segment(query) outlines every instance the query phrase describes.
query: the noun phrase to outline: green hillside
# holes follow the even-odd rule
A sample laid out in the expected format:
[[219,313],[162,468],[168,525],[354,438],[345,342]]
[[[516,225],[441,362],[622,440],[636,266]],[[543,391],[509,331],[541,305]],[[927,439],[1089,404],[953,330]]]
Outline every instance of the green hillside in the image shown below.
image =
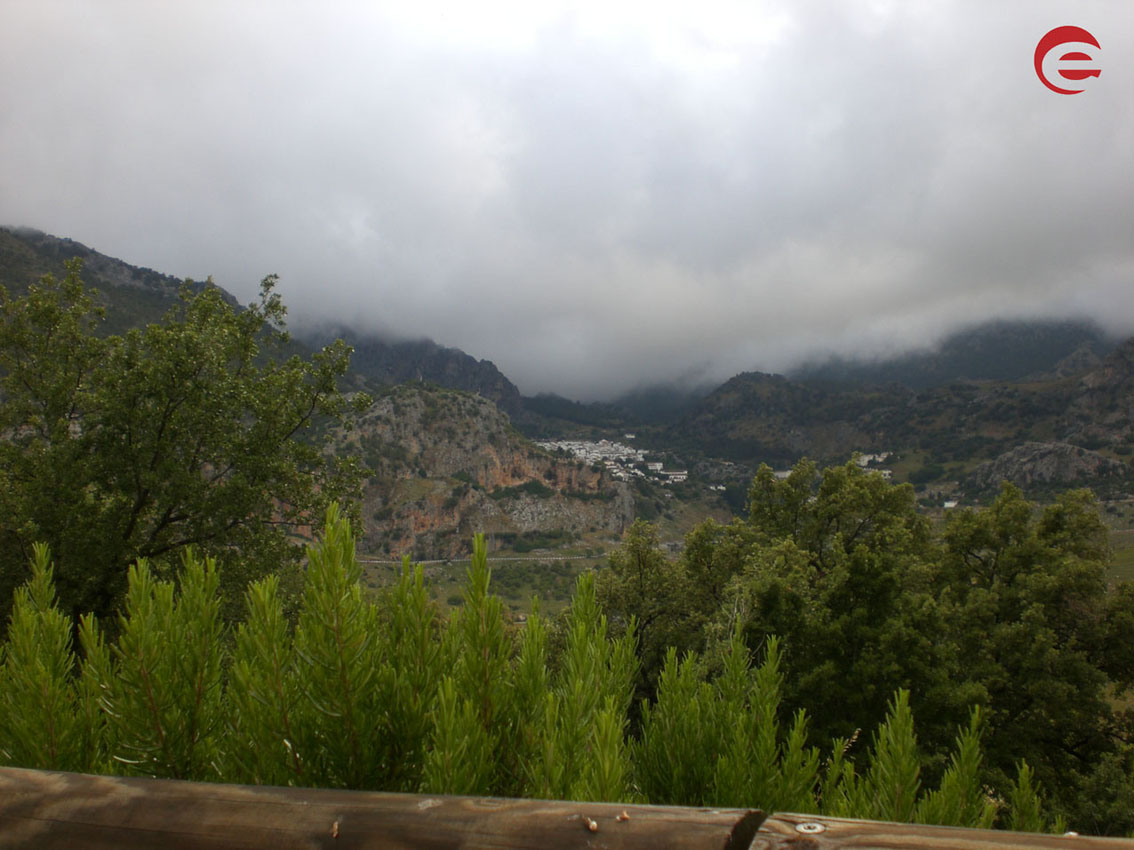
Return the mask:
[[[65,274],[64,262],[76,258],[83,260],[83,279],[85,284],[98,290],[107,311],[103,332],[110,334],[156,321],[176,302],[178,291],[185,281],[147,268],[137,267],[102,254],[74,240],[51,236],[32,229],[0,227],[0,283],[13,294],[21,294],[47,273],[61,279]],[[225,292],[226,300],[235,305],[236,299]],[[194,283],[191,288],[198,291],[206,284]]]

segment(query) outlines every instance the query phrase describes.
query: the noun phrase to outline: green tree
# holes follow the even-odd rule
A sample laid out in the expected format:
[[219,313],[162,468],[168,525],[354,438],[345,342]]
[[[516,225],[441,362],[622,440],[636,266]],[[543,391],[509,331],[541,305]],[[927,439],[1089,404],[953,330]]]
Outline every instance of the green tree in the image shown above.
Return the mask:
[[223,703],[224,627],[219,617],[218,577],[214,560],[201,560],[186,551],[179,583],[155,579],[144,559],[130,567],[124,613],[119,619],[119,639],[109,653],[94,634],[84,633],[84,652],[88,675],[97,682],[100,699],[117,752],[115,757],[127,773],[183,779],[201,780],[218,779],[218,760],[223,732]]
[[83,717],[76,709],[79,686],[75,677],[76,660],[72,649],[72,625],[57,608],[49,555],[46,546],[37,546],[34,553],[32,577],[27,584],[17,590],[6,644],[0,646],[0,763],[43,769],[83,770],[92,768],[95,762],[89,737],[84,735]]
[[17,299],[0,288],[0,540],[0,612],[8,610],[14,589],[28,579],[33,543],[44,542],[51,546],[60,605],[71,616],[89,610],[105,616],[121,606],[129,565],[145,557],[155,569],[169,568],[187,546],[219,559],[234,601],[256,568],[262,575],[299,561],[294,532],[319,520],[328,501],[353,492],[361,478],[355,462],[329,462],[316,441],[299,439],[316,420],[342,422],[349,404],[336,385],[349,363],[350,349],[339,341],[308,359],[283,357],[285,309],[270,277],[263,280],[259,302],[236,310],[215,286],[194,294],[188,286],[162,322],[107,338],[97,334],[102,316],[93,293],[83,288],[78,260],[60,282],[48,276]]
[[750,492],[750,521],[754,541],[744,554],[744,569],[732,582],[732,595],[719,610],[716,631],[726,637],[739,623],[750,648],[756,649],[772,634],[782,638],[788,673],[784,690],[786,704],[809,710],[813,741],[822,743],[880,723],[896,690],[910,688],[930,721],[922,727],[934,749],[947,746],[965,713],[963,696],[948,686],[948,646],[938,642],[942,621],[930,591],[935,554],[926,520],[917,513],[912,487],[891,485],[880,474],[863,470],[853,463],[818,471],[813,463],[802,460],[785,480],[777,480],[768,466],[761,466]]
[[1019,760],[1025,759],[1039,782],[1068,807],[1073,820],[1078,820],[1075,787],[1092,785],[1088,778],[1116,754],[1109,668],[1117,667],[1111,653],[1127,653],[1130,639],[1113,642],[1116,622],[1129,621],[1120,610],[1129,599],[1125,594],[1108,595],[1103,570],[1109,556],[1107,532],[1089,491],[1069,491],[1039,512],[1015,486],[1006,484],[992,506],[980,512],[969,510],[954,515],[944,535],[945,549],[938,583],[952,638],[965,661],[963,674],[986,708],[991,733],[986,744],[988,761],[996,787],[1006,788]]
[[729,597],[728,589],[735,576],[742,572],[748,554],[759,533],[752,524],[738,519],[726,526],[709,518],[698,525],[686,537],[681,560],[688,582],[687,604],[692,615],[706,622],[719,610]]
[[493,753],[502,754],[510,748],[503,745],[515,728],[509,676],[513,642],[505,627],[504,605],[501,599],[489,590],[491,577],[484,537],[478,534],[475,538],[462,605],[452,616],[446,636],[450,670],[441,684],[436,712],[433,747],[425,765],[424,785],[428,790],[440,793],[489,795],[508,785],[500,759],[493,759]]
[[609,555],[607,569],[599,573],[595,586],[598,601],[609,620],[612,635],[623,635],[633,623],[639,647],[638,697],[652,694],[670,646],[682,651],[696,646],[700,643],[699,619],[689,603],[692,588],[680,563],[669,560],[660,549],[656,526],[639,518],[627,529],[621,546]]

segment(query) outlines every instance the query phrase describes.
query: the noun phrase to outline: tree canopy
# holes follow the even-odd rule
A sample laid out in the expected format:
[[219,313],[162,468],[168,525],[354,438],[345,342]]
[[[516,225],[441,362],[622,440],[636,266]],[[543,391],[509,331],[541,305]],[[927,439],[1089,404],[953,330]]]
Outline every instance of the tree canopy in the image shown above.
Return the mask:
[[944,551],[935,584],[947,625],[946,633],[963,662],[960,672],[972,699],[988,706],[988,720],[997,733],[987,746],[990,766],[999,779],[1012,772],[1014,761],[1025,757],[1047,787],[1068,789],[1082,783],[1108,753],[1114,753],[1115,719],[1110,700],[1131,672],[1113,680],[1106,671],[1119,669],[1111,660],[1134,636],[1119,638],[1108,629],[1108,622],[1130,611],[1126,594],[1108,594],[1103,569],[1108,553],[1107,533],[1089,491],[1069,491],[1039,511],[1015,487],[1007,483],[996,500],[985,511],[961,511],[943,532]]
[[894,484],[852,462],[822,470],[804,459],[782,480],[762,466],[750,487],[748,518],[726,526],[709,520],[689,534],[680,560],[666,560],[648,524],[635,525],[598,584],[601,602],[615,621],[631,612],[652,628],[641,629],[640,657],[648,696],[663,678],[664,645],[713,653],[739,636],[754,655],[774,640],[783,660],[783,722],[799,709],[808,712],[808,743],[825,747],[832,739],[852,740],[885,719],[895,692],[903,688],[918,719],[919,759],[928,776],[943,776],[957,729],[979,708],[985,752],[981,781],[1005,795],[1026,761],[1029,774],[1054,794],[1059,811],[1091,831],[1134,829],[1134,751],[1129,720],[1115,710],[1134,677],[1134,591],[1108,589],[1103,572],[1109,556],[1106,531],[1090,491],[1070,491],[1041,509],[1010,485],[985,509],[956,511],[936,530],[917,510],[912,487]]
[[89,611],[104,615],[117,609],[123,598],[129,566],[141,557],[157,565],[174,563],[190,547],[234,565],[225,575],[234,586],[243,586],[249,564],[266,573],[298,561],[297,533],[317,522],[329,500],[352,493],[360,480],[356,465],[328,458],[316,440],[304,439],[317,419],[341,423],[350,405],[336,384],[348,367],[350,350],[340,340],[308,359],[282,356],[289,339],[284,326],[286,310],[274,289],[275,276],[263,279],[259,301],[242,310],[231,305],[216,286],[194,293],[188,285],[162,321],[115,337],[98,334],[103,317],[95,292],[84,289],[77,259],[61,281],[47,275],[20,298],[0,288],[0,495],[0,611],[6,610],[14,588],[26,581],[35,542],[51,545],[60,604],[71,616]]

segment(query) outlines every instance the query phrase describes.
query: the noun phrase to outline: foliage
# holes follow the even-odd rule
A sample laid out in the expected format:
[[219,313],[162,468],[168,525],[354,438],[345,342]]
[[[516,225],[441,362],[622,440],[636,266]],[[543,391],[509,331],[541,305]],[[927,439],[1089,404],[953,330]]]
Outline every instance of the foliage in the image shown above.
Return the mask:
[[222,624],[219,616],[218,577],[215,563],[187,553],[180,578],[180,591],[176,594],[173,582],[157,580],[144,560],[131,567],[124,610],[119,620],[119,637],[109,654],[95,632],[90,632],[85,645],[89,676],[97,685],[108,728],[107,736],[114,744],[112,756],[126,773],[198,780],[217,778],[215,765],[223,716],[222,685]]
[[497,501],[519,497],[527,495],[537,498],[550,498],[555,492],[539,481],[533,479],[518,485],[497,487],[489,494],[490,498]]
[[475,539],[463,604],[453,615],[447,635],[447,654],[451,661],[441,687],[438,723],[425,771],[425,783],[444,793],[489,794],[505,780],[491,756],[504,746],[514,724],[510,722],[510,694],[505,676],[512,652],[511,640],[505,631],[502,600],[489,592],[490,575],[484,538],[479,534]]
[[[321,719],[307,727],[316,735],[300,738],[299,745],[309,767],[310,782],[321,786],[365,787],[371,784],[373,772],[381,766],[378,756],[383,725],[372,722],[377,713],[382,670],[377,639],[377,613],[373,605],[364,599],[359,581],[362,571],[355,557],[354,538],[333,507],[328,512],[327,530],[322,545],[310,548],[302,607],[295,631],[296,676],[305,684],[306,709]],[[326,735],[322,723],[334,724],[334,734]]]
[[71,617],[90,610],[105,618],[123,603],[129,565],[144,557],[157,572],[168,572],[180,552],[192,546],[224,563],[226,583],[240,592],[255,568],[265,575],[299,559],[291,535],[320,517],[327,502],[352,491],[360,478],[353,462],[329,463],[316,443],[297,440],[318,416],[340,422],[349,405],[335,385],[348,366],[349,350],[340,341],[307,360],[276,357],[289,339],[283,329],[285,311],[270,276],[263,281],[259,303],[236,311],[215,287],[184,288],[179,302],[160,322],[116,336],[98,337],[102,313],[80,281],[80,264],[74,261],[61,281],[48,276],[19,298],[0,289],[0,529],[0,610],[6,610],[14,588],[26,581],[34,542],[52,546],[59,603]]
[[34,548],[31,580],[17,591],[7,642],[0,650],[0,757],[4,762],[39,768],[56,767],[67,770],[89,770],[96,766],[97,757],[91,750],[91,740],[98,733],[84,727],[84,719],[74,707],[82,701],[85,706],[91,695],[74,676],[76,660],[71,648],[71,622],[57,609],[52,571],[46,546],[38,545]]
[[157,578],[143,562],[130,571],[126,606],[113,641],[104,638],[96,617],[85,617],[80,628],[81,657],[76,661],[69,622],[54,602],[49,552],[38,547],[31,582],[17,594],[6,641],[0,649],[0,758],[6,764],[225,781],[706,805],[732,805],[987,826],[995,811],[1004,822],[1038,829],[1049,825],[1030,769],[1022,766],[1014,792],[999,812],[978,790],[980,715],[961,731],[946,779],[933,790],[921,778],[908,693],[899,690],[858,769],[844,740],[827,759],[807,741],[808,714],[800,710],[782,723],[783,654],[778,639],[769,639],[755,669],[739,628],[717,657],[667,652],[656,699],[643,704],[640,734],[629,739],[627,725],[636,672],[634,624],[613,638],[597,600],[593,574],[582,575],[558,637],[537,613],[519,630],[491,591],[483,538],[475,540],[464,606],[446,623],[428,599],[420,569],[404,564],[397,586],[374,599],[362,595],[350,523],[332,506],[321,542],[310,548],[298,620],[293,632],[284,615],[275,578],[264,578],[247,588],[247,617],[232,632],[219,616],[219,579],[214,561],[188,554],[176,583]]
[[628,794],[628,769],[617,767],[624,751],[623,729],[636,673],[636,625],[631,619],[617,639],[608,640],[606,619],[597,602],[593,574],[581,574],[565,623],[564,645],[548,696],[543,700],[544,712],[539,733],[543,740],[538,761],[542,776],[535,795],[557,798],[601,799],[607,793],[614,800],[625,799]]
[[643,520],[636,520],[627,531],[622,546],[609,556],[609,568],[600,573],[596,582],[597,598],[610,619],[613,633],[623,634],[633,627],[637,639],[639,671],[638,697],[652,692],[669,648],[687,649],[687,637],[697,631],[689,621],[694,612],[687,604],[692,587],[678,566],[667,559],[659,548],[656,528]]
[[246,596],[247,618],[237,629],[231,665],[229,696],[234,709],[229,718],[228,774],[249,783],[280,785],[302,783],[306,769],[297,749],[297,734],[304,706],[295,670],[294,649],[279,594],[279,582],[274,575],[250,585]]
[[730,597],[729,588],[733,578],[743,570],[748,552],[758,534],[752,525],[738,519],[726,526],[710,519],[698,525],[686,536],[684,550],[681,557],[681,565],[688,578],[689,601],[699,621],[703,623],[712,618]]
[[811,741],[822,742],[880,723],[892,694],[899,688],[911,689],[934,724],[926,728],[934,745],[947,746],[964,713],[946,682],[947,650],[933,637],[941,633],[940,616],[930,590],[930,565],[934,555],[927,522],[917,513],[912,487],[893,485],[852,463],[818,472],[813,464],[801,461],[785,480],[777,480],[766,465],[758,472],[751,489],[747,531],[730,533],[713,550],[724,548],[724,556],[712,555],[737,571],[715,615],[715,633],[726,634],[739,624],[751,649],[759,646],[771,633],[781,636],[791,668],[784,699],[795,708],[807,707],[812,720]]
[[805,811],[814,807],[819,763],[818,749],[805,747],[806,715],[797,712],[785,737],[778,721],[781,682],[779,642],[773,638],[767,643],[763,664],[753,672],[749,666],[749,654],[738,632],[728,646],[722,673],[710,684],[705,681],[706,671],[692,653],[679,662],[675,650],[669,650],[660,680],[656,704],[643,704],[641,738],[635,749],[643,789],[653,801],[705,805],[758,806],[766,810]]
[[1088,491],[1068,491],[1038,514],[1017,488],[1007,484],[988,510],[955,513],[944,535],[945,546],[937,584],[951,637],[965,661],[963,675],[986,708],[989,725],[995,731],[986,748],[993,783],[1004,788],[1022,758],[1043,786],[1064,799],[1115,750],[1108,669],[1116,669],[1112,653],[1124,651],[1132,637],[1110,644],[1114,620],[1124,618],[1120,607],[1130,599],[1126,594],[1108,596],[1102,567],[1107,558],[1107,534]]
[[[711,672],[738,633],[750,652],[759,652],[776,635],[783,676],[779,722],[786,725],[799,710],[807,710],[806,746],[855,741],[866,728],[902,730],[907,707],[920,718],[917,748],[893,750],[905,772],[876,780],[869,774],[842,782],[826,777],[819,795],[838,811],[876,811],[883,785],[892,791],[914,774],[950,794],[931,793],[911,811],[912,794],[885,805],[897,816],[972,823],[989,819],[988,796],[1006,800],[1040,785],[1054,798],[1056,813],[1094,832],[1128,832],[1133,825],[1127,801],[1134,799],[1131,716],[1112,709],[1132,683],[1134,591],[1107,591],[1103,570],[1109,556],[1106,533],[1092,496],[1083,490],[1065,493],[1041,511],[1009,485],[987,509],[956,512],[936,535],[916,509],[912,490],[852,464],[821,470],[804,460],[783,480],[762,466],[751,486],[748,521],[705,522],[688,535],[682,560],[672,564],[662,555],[650,525],[634,527],[599,583],[604,604],[615,622],[628,610],[646,622],[667,624],[657,639],[642,627],[642,668],[660,672],[639,689],[658,705],[646,719],[657,724],[665,718],[662,688],[685,694],[690,714],[674,720],[672,747],[708,752],[698,730],[709,721],[698,715],[697,673],[680,658],[691,649],[703,652]],[[895,748],[908,737],[878,743]],[[672,660],[664,656],[666,646],[678,647]],[[687,787],[706,787],[701,776]],[[831,759],[844,759],[837,744]]]
[[[971,712],[969,725],[961,730],[956,739],[956,748],[943,777],[938,790],[931,793],[919,804],[916,815],[920,822],[959,826],[974,823],[986,828],[992,824],[996,813],[996,806],[984,793],[981,785],[983,753],[981,749],[982,715],[979,707],[974,707]],[[1027,826],[1010,826],[1023,831],[1043,831],[1044,825],[1040,819],[1038,794],[1027,797]],[[1013,810],[1023,823],[1025,803],[1023,796],[1012,806]]]

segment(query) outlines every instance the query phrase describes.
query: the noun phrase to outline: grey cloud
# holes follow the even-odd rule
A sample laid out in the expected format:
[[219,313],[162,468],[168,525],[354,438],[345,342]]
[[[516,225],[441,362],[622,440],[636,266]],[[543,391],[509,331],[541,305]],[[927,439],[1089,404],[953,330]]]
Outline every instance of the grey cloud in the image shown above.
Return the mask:
[[1134,28],[1118,4],[1082,2],[1074,16],[1103,42],[1103,76],[1083,95],[1062,98],[1041,87],[1030,65],[1034,43],[1067,12],[1055,2],[900,4],[773,3],[762,7],[766,24],[713,29],[717,5],[679,27],[643,9],[641,19],[563,7],[536,28],[474,36],[424,14],[408,24],[390,6],[285,4],[46,3],[17,0],[0,15],[0,221],[36,226],[143,265],[197,278],[210,274],[246,299],[264,274],[276,271],[296,322],[341,318],[403,337],[424,335],[493,360],[525,390],[595,397],[670,378],[720,380],[741,369],[782,369],[819,351],[880,353],[923,344],[961,324],[995,316],[1092,315],[1116,333],[1134,333]]

